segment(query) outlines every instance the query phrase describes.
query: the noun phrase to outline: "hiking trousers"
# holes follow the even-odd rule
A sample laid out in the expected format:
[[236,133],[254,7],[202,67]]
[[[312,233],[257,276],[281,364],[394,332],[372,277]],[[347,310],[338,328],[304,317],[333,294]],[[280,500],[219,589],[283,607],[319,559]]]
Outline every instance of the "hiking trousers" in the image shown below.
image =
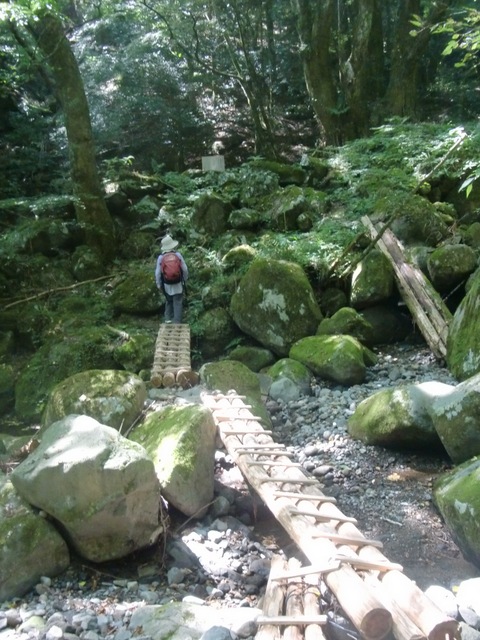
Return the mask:
[[171,295],[165,292],[165,322],[167,323],[182,324],[183,306],[183,293]]

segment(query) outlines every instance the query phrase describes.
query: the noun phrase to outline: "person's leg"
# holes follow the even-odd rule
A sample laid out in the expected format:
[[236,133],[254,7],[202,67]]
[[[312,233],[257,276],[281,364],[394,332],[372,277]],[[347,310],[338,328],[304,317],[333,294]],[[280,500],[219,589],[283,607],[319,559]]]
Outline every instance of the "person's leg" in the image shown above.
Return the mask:
[[168,295],[170,294],[165,293],[165,309],[164,313],[165,321],[166,323],[170,323],[173,321],[174,317],[174,296]]
[[173,322],[176,324],[182,324],[183,306],[183,293],[172,296],[173,300]]

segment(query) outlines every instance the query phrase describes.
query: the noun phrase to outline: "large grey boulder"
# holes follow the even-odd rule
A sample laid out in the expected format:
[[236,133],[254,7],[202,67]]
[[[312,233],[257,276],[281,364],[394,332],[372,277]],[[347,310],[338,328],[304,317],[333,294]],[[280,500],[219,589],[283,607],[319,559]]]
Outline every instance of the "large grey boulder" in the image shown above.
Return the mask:
[[0,602],[22,596],[37,583],[42,576],[52,577],[63,572],[71,564],[67,544],[53,525],[44,518],[34,512],[27,502],[21,498],[8,478],[0,473]]
[[315,333],[322,316],[311,286],[301,267],[297,264],[285,261],[259,259],[254,261],[241,281],[231,300],[230,311],[235,322],[241,330],[278,355],[287,356],[291,345],[301,338]]
[[480,535],[478,514],[480,513],[480,458],[478,456],[456,467],[451,471],[441,476],[435,483],[433,487],[433,499],[455,541],[466,559],[480,567]]
[[375,305],[388,299],[392,294],[394,287],[394,283],[393,268],[385,255],[378,250],[371,250],[360,262],[355,269],[352,275],[350,295],[350,306],[358,310],[367,307]]
[[447,342],[447,364],[450,371],[457,379],[464,380],[480,372],[480,325],[478,321],[480,293],[480,270],[477,270],[471,278],[468,292],[461,302],[454,314],[449,330]]
[[147,394],[145,383],[141,378],[134,374],[123,370],[87,370],[71,376],[56,385],[50,393],[42,419],[42,425],[47,426],[71,414],[88,415],[103,424],[124,431],[132,425],[143,409]]
[[11,473],[11,480],[17,491],[28,503],[45,512],[62,526],[75,550],[82,556],[95,563],[122,557],[149,544],[159,525],[160,489],[153,463],[142,446],[123,437],[115,429],[101,424],[88,416],[71,415],[54,423],[43,432],[39,446]]
[[433,424],[430,414],[432,405],[436,398],[443,397],[451,392],[454,387],[438,382],[431,381],[422,383],[382,390],[363,400],[348,421],[348,431],[351,436],[367,444],[402,449],[442,449],[441,442]]
[[309,336],[298,341],[290,348],[289,357],[300,362],[310,369],[316,376],[343,385],[348,386],[362,383],[365,379],[366,373],[366,367],[375,363],[377,357],[353,337],[346,335],[334,335],[330,336]]
[[456,464],[462,463],[476,455],[480,455],[480,373],[452,388],[450,392],[437,398],[434,402],[431,409],[431,417],[436,430],[451,460]]
[[213,499],[214,489],[214,470],[216,427],[210,410],[202,406],[193,404],[181,407],[170,406],[149,415],[145,421],[134,430],[130,437],[142,445],[153,460],[163,496],[166,500],[185,515],[202,517]]

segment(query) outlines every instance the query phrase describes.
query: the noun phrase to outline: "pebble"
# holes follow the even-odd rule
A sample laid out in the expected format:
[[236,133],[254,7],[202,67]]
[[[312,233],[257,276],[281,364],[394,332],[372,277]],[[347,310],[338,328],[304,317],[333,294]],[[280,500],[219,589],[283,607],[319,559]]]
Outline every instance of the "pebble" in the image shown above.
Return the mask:
[[[216,499],[210,514],[201,522],[194,522],[172,537],[168,545],[165,567],[159,559],[135,564],[136,576],[112,577],[102,569],[89,571],[74,564],[58,578],[42,578],[36,587],[23,597],[0,605],[0,640],[131,640],[129,622],[135,610],[146,605],[163,604],[174,601],[218,603],[227,607],[256,607],[266,585],[271,557],[276,548],[275,543],[266,546],[255,539],[254,528],[248,514],[235,509],[234,494],[227,489]],[[449,384],[456,384],[448,371],[437,363],[428,349],[410,345],[396,345],[377,351],[378,363],[368,369],[365,383],[346,388],[318,380],[313,387],[311,395],[296,397],[294,393],[287,402],[277,396],[266,401],[274,427],[274,439],[285,444],[301,463],[326,486],[350,482],[348,494],[352,500],[380,499],[388,494],[371,485],[366,492],[357,484],[366,472],[362,460],[368,448],[349,439],[346,427],[348,418],[363,399],[384,388],[399,384],[436,380]],[[221,640],[230,636],[212,622],[212,628],[203,637],[207,640]],[[220,453],[216,458],[217,466],[227,466],[228,456]],[[397,457],[392,453],[383,464],[394,465]],[[368,455],[375,457],[373,448],[369,448]],[[139,635],[142,640],[152,640]]]

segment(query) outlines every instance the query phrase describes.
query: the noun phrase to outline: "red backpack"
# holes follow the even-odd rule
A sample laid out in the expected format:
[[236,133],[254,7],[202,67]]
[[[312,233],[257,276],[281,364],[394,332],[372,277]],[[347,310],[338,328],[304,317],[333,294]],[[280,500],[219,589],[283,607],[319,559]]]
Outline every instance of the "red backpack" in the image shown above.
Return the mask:
[[161,270],[162,279],[165,284],[175,284],[182,281],[182,271],[180,258],[173,252],[169,252],[162,255]]

